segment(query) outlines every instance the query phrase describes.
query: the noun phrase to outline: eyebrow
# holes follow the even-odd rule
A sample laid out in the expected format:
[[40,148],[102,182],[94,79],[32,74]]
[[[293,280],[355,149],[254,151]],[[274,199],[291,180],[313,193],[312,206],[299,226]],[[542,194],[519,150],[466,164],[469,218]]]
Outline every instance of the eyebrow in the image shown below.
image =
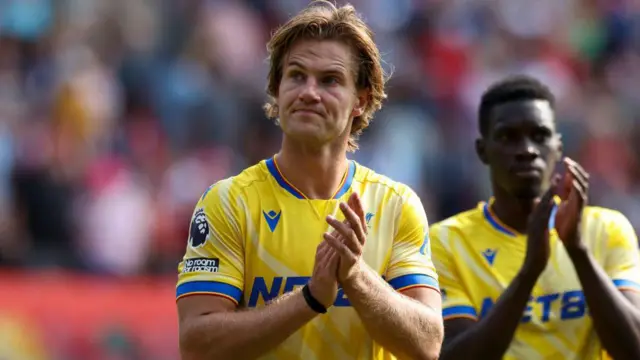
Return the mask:
[[[321,70],[322,73],[329,74],[338,74],[343,75],[347,73],[348,73],[348,68],[347,70],[344,66],[338,65],[336,66],[331,66],[327,69]],[[292,60],[287,62],[288,67],[297,67],[302,69],[306,69],[306,67],[300,62],[296,60]]]

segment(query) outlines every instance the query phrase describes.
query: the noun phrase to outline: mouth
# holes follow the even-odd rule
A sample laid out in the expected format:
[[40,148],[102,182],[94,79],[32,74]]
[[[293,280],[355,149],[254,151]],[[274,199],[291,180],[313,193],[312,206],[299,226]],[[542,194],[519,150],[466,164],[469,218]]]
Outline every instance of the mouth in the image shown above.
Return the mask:
[[293,113],[297,114],[310,115],[316,115],[321,116],[321,114],[317,111],[309,109],[298,109],[293,111]]
[[531,165],[525,165],[521,166],[520,165],[511,167],[510,172],[516,176],[520,178],[537,179],[542,177],[543,171],[540,167],[538,167]]

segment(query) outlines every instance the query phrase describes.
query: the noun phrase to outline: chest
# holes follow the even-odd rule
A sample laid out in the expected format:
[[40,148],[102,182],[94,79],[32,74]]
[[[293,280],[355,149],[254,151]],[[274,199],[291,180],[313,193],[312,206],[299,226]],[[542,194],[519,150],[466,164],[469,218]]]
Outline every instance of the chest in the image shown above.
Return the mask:
[[[344,201],[348,198],[327,200],[311,200],[282,196],[263,196],[249,207],[244,243],[245,281],[245,292],[254,293],[256,299],[274,297],[307,283],[312,274],[316,258],[316,252],[325,232],[332,232],[333,228],[326,222],[326,217],[331,215],[343,222],[344,216],[339,207],[340,201]],[[362,259],[371,267],[383,275],[389,260],[395,232],[395,217],[392,211],[387,210],[382,201],[373,196],[362,195],[365,223],[368,232]]]
[[[586,303],[578,276],[562,242],[552,233],[550,240],[550,258],[545,269],[538,279],[523,312],[521,322],[525,328],[554,328],[570,326],[581,326],[581,320],[588,317]],[[456,267],[460,270],[462,280],[468,290],[474,307],[480,317],[484,317],[492,310],[500,295],[504,293],[521,269],[526,255],[527,238],[523,236],[519,236],[495,241],[491,244],[479,242],[465,244],[463,254],[457,261]],[[467,258],[464,265],[460,260]],[[603,263],[599,255],[597,261]],[[592,242],[592,238],[585,241]]]

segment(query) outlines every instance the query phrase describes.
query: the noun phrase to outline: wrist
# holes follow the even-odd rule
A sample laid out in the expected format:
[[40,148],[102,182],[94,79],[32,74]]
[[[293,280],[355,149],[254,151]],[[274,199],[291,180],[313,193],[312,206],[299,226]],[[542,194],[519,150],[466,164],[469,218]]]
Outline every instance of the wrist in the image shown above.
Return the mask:
[[351,270],[348,274],[340,283],[344,291],[357,287],[362,281],[363,276],[365,276],[366,268],[360,261],[354,265]]
[[528,263],[525,259],[525,263],[518,274],[518,277],[524,281],[530,283],[535,283],[542,273],[547,266],[541,266],[537,264],[535,265]]
[[565,244],[565,248],[569,257],[573,259],[574,258],[578,256],[583,256],[588,254],[588,249],[581,243],[583,242],[578,242],[575,244],[569,245]]
[[326,301],[322,301],[314,296],[314,292],[311,288],[310,283],[304,285],[301,291],[303,297],[305,302],[310,309],[316,313],[321,314],[326,313],[328,308],[332,305],[331,303]]

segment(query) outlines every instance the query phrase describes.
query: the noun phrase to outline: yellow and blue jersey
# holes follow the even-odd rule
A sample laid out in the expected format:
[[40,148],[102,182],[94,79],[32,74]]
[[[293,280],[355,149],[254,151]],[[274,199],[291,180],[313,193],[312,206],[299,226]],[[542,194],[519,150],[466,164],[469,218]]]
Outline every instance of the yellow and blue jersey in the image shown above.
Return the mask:
[[[351,160],[341,184],[331,200],[308,199],[282,175],[273,157],[245,170],[238,175],[218,182],[207,190],[196,205],[185,255],[178,269],[177,298],[197,294],[208,294],[226,298],[240,307],[252,308],[264,306],[268,301],[307,283],[312,273],[316,249],[323,239],[322,234],[330,229],[324,218],[330,214],[341,220],[345,219],[338,206],[355,191],[360,195],[366,216],[368,235],[363,254],[364,261],[388,281],[391,286],[399,291],[415,287],[427,287],[439,291],[436,272],[430,256],[429,232],[427,218],[419,197],[407,186],[393,181]],[[366,331],[341,289],[333,305],[326,314],[317,317],[291,336],[272,352],[264,356],[265,359],[394,359],[392,355],[373,341]]]
[[[501,294],[509,285],[523,264],[527,245],[526,234],[519,233],[501,222],[491,210],[490,203],[482,202],[476,208],[435,224],[431,228],[433,258],[438,272],[443,300],[443,319],[466,318],[477,320],[486,315]],[[532,360],[537,359],[601,359],[607,356],[601,346],[589,315],[579,279],[564,246],[553,229],[550,233],[551,255],[547,266],[535,285],[516,332],[504,359]],[[582,239],[597,261],[620,290],[640,291],[640,263],[637,238],[633,228],[625,216],[617,211],[596,207],[587,207],[583,213],[581,234]]]

